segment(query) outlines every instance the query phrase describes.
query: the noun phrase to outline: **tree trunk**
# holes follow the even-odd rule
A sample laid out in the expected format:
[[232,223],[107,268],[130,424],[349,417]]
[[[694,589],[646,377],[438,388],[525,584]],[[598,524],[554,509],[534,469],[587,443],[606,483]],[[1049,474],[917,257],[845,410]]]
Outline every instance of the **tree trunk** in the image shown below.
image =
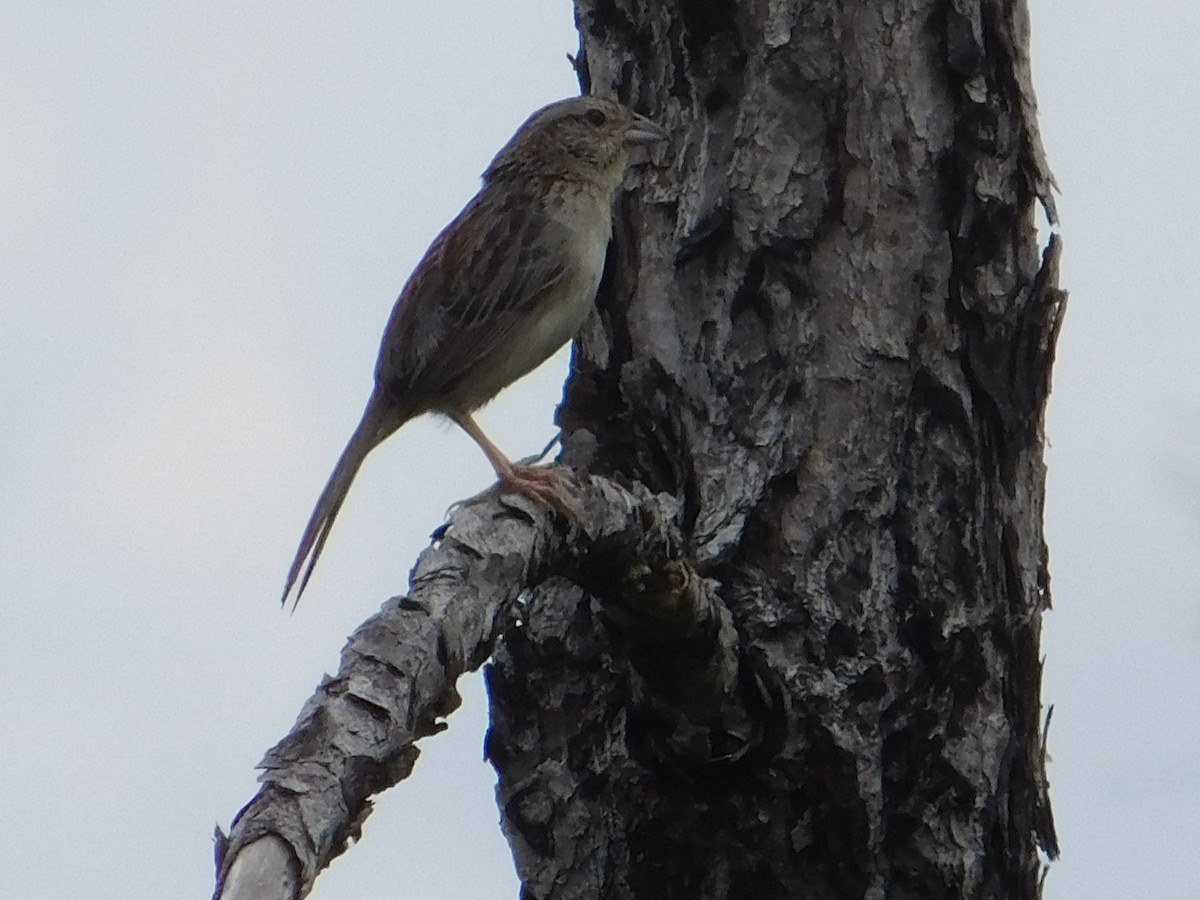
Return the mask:
[[410,773],[419,738],[436,732],[457,701],[454,679],[491,655],[489,755],[498,770],[502,819],[528,900],[1035,898],[1056,843],[1045,781],[1038,642],[1050,588],[1042,532],[1042,417],[1065,296],[1057,289],[1057,239],[1039,257],[1034,215],[1039,200],[1053,222],[1051,184],[1036,129],[1023,0],[865,2],[576,0],[583,89],[620,98],[673,133],[621,202],[596,312],[578,339],[559,421],[580,494],[567,521],[522,501],[477,501],[461,506],[417,564],[408,596],[391,601],[350,639],[338,674],[321,685],[290,735],[266,755],[262,789],[218,842],[218,896],[228,899],[299,896],[358,831],[374,795]]
[[1024,0],[889,3],[576,0],[581,46],[577,64],[584,90],[617,97],[666,124],[675,140],[622,207],[596,314],[578,340],[560,420],[569,465],[676,497],[685,550],[735,622],[739,714],[718,727],[686,711],[687,672],[662,670],[681,645],[620,618],[566,581],[542,586],[521,626],[508,630],[487,673],[494,715],[487,749],[499,773],[503,821],[528,898],[1031,898],[1040,895],[1041,858],[1057,852],[1046,786],[1040,706],[1039,617],[1049,605],[1041,423],[1064,296],[1056,287],[1057,240],[1039,260],[1034,214],[1039,198],[1053,222],[1051,186],[1035,124]]

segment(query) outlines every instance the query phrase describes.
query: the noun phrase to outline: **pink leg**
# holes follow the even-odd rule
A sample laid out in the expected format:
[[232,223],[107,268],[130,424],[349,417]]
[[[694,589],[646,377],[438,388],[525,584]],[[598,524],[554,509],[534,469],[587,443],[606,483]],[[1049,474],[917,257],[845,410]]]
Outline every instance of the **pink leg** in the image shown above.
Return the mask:
[[450,414],[450,418],[470,436],[482,450],[494,469],[502,489],[524,494],[534,500],[562,512],[566,512],[571,494],[570,483],[556,470],[542,466],[516,464],[510,461],[499,448],[495,446],[469,414],[460,412]]

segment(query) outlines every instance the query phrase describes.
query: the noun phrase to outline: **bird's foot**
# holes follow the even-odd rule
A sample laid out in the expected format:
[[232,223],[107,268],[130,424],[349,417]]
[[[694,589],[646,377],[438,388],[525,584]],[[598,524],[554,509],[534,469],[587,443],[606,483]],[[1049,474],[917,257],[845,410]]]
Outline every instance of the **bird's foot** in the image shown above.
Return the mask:
[[571,502],[576,497],[576,491],[572,482],[560,469],[548,466],[513,463],[508,470],[499,474],[499,491],[504,492],[514,492],[522,494],[543,505],[549,507],[562,514],[569,514]]

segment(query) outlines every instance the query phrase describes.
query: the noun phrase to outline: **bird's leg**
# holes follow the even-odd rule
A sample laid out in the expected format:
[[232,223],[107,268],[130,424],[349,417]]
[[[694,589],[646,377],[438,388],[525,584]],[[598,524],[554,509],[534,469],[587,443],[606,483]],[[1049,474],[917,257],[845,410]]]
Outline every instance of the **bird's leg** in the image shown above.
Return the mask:
[[514,463],[489,439],[468,412],[453,412],[448,416],[473,439],[481,449],[495,470],[501,489],[520,493],[562,512],[567,512],[571,492],[570,484],[557,470],[543,466]]

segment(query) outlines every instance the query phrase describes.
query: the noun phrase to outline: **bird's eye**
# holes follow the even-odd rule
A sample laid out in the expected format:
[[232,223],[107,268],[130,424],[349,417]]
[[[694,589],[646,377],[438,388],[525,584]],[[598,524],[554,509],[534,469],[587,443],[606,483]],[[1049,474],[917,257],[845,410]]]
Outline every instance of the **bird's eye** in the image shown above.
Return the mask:
[[589,123],[598,127],[604,125],[606,121],[606,117],[603,111],[596,109],[592,109],[586,113],[586,118]]

